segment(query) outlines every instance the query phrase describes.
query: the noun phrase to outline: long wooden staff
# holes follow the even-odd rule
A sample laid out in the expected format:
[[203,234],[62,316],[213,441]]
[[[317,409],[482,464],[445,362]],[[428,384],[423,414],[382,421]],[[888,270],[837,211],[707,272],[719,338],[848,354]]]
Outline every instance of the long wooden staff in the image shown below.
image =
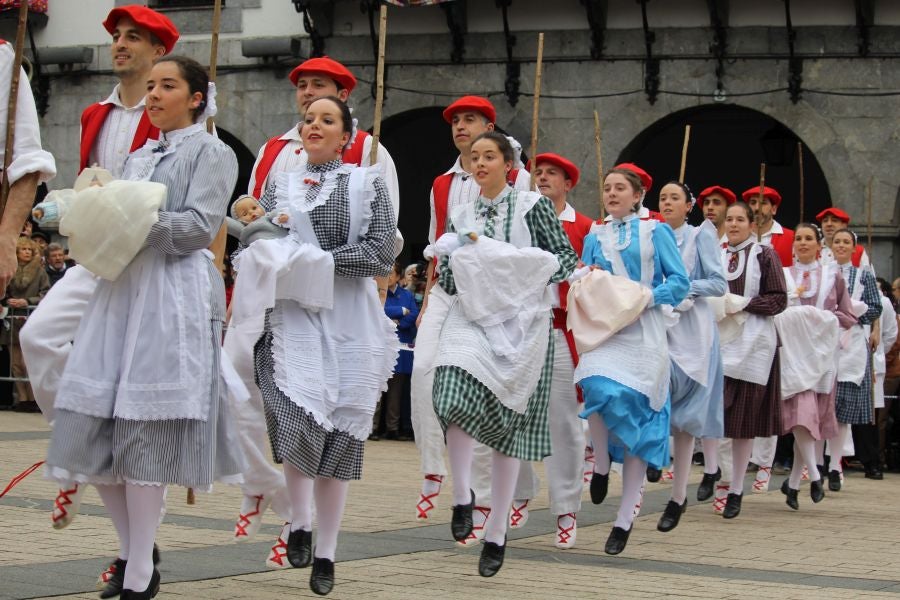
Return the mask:
[[[217,59],[218,43],[221,19],[221,10],[222,0],[215,0],[212,26],[209,68],[209,81],[215,84],[217,69]],[[224,260],[227,238],[227,226],[224,222],[208,249],[214,254],[214,263],[224,277]],[[191,505],[195,504],[196,498],[193,488],[187,488],[187,504]],[[210,135],[214,130],[214,117],[208,117],[206,122],[207,130]]]
[[603,169],[601,147],[601,140],[602,142],[600,121],[598,111],[594,109],[593,113],[594,119],[594,134],[596,158],[598,174],[598,187],[599,195],[600,217],[601,221],[605,219],[605,208],[603,202]]
[[873,202],[872,198],[873,192],[873,183],[874,177],[871,176],[867,187],[867,252],[871,261],[872,253],[872,241],[873,229],[872,208]]
[[379,24],[379,35],[378,52],[376,74],[376,99],[374,112],[374,116],[372,142],[370,153],[369,164],[374,165],[377,161],[384,97],[384,79],[385,57],[387,22],[387,5],[383,3],[380,5]]
[[535,175],[534,173],[536,165],[534,162],[537,154],[538,129],[539,119],[539,106],[542,78],[542,68],[544,37],[544,33],[540,32],[538,38],[538,44],[535,75],[533,105],[533,116],[530,151],[529,155],[532,161],[531,183],[530,188],[533,189],[535,184]]
[[[765,163],[761,163],[760,167],[759,200],[759,207],[761,207],[765,197],[764,193],[765,183],[765,177],[766,167]],[[761,232],[759,215],[757,214],[755,219],[757,227],[757,242],[761,244]],[[756,213],[760,213],[759,209]]]
[[691,130],[691,125],[687,124],[685,128],[683,144],[681,158],[681,162],[678,181],[683,184],[685,179],[687,156]]
[[805,222],[804,217],[805,195],[805,181],[804,174],[803,151],[802,142],[798,141],[797,144],[799,171],[799,222]]
[[28,4],[27,0],[22,0],[19,7],[18,22],[14,53],[14,59],[11,76],[6,127],[5,151],[3,165],[2,182],[0,182],[0,216],[4,213],[10,189],[10,183],[8,177],[8,168],[12,161],[14,150],[15,126],[17,107],[17,101],[23,53],[25,35],[27,27]]

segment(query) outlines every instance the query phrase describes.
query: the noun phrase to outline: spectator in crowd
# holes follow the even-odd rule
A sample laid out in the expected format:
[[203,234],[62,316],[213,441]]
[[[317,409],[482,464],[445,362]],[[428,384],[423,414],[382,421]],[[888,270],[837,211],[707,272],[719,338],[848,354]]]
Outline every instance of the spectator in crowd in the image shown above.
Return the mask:
[[45,232],[32,230],[31,239],[36,244],[36,256],[40,257],[43,260],[45,256],[45,252],[49,245],[49,237]]
[[63,277],[70,265],[67,263],[65,251],[61,245],[56,243],[51,243],[46,248],[44,252],[45,262],[45,270],[49,279],[49,284],[51,287]]
[[[49,279],[36,252],[36,246],[30,238],[23,236],[17,242],[16,249],[17,269],[6,290],[6,298],[2,301],[9,309],[9,319],[1,335],[3,343],[10,346],[12,377],[28,378],[19,340],[19,332],[24,323],[30,306],[37,305],[50,287]],[[16,381],[17,402],[13,409],[22,412],[39,412],[38,406],[35,401],[31,386],[28,381]]]
[[[404,394],[405,385],[412,371],[413,357],[413,347],[416,334],[416,320],[419,313],[419,309],[412,293],[401,285],[404,281],[404,272],[399,263],[395,262],[391,273],[388,278],[387,295],[384,306],[385,314],[397,325],[397,333],[401,346],[397,362],[394,368],[394,374],[388,382],[388,389],[382,396],[374,414],[373,431],[368,439],[375,440],[380,439],[379,433],[382,410],[384,410],[384,436],[388,439],[410,440],[409,430],[401,431],[401,417],[404,401],[409,404],[409,396]],[[408,405],[405,412],[409,414]]]

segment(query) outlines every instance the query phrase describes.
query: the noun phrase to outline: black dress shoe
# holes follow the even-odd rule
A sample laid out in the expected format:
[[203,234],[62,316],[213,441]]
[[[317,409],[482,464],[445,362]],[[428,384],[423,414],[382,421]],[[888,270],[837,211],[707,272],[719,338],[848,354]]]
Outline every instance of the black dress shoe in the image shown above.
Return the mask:
[[[100,598],[104,599],[116,597],[120,595],[122,591],[124,579],[124,574],[127,564],[127,560],[116,558],[107,570],[112,570],[112,575],[103,588],[100,593]],[[154,543],[152,554],[152,560],[155,567],[160,563],[160,555],[158,546]]]
[[492,577],[499,571],[503,564],[505,553],[505,544],[501,546],[495,543],[485,541],[483,545],[480,557],[478,570],[480,575],[484,577]]
[[732,519],[738,516],[741,512],[742,494],[729,493],[727,496],[726,503],[722,515],[726,519]]
[[828,474],[828,486],[830,491],[836,492],[841,490],[842,485],[840,476],[841,476],[840,472],[835,470],[831,470]]
[[798,494],[798,490],[793,489],[789,487],[789,482],[786,478],[781,485],[781,491],[786,497],[786,503],[791,509],[795,510],[799,510]]
[[633,527],[633,525],[627,531],[617,526],[612,529],[606,542],[604,550],[606,554],[614,555],[618,555],[624,550]]
[[865,478],[875,480],[883,480],[883,473],[879,467],[873,464],[865,465]]
[[312,561],[312,532],[300,529],[289,533],[289,537],[287,543],[287,558],[291,565],[296,568],[303,568],[309,566]]
[[471,501],[469,504],[452,506],[451,531],[453,538],[457,541],[461,541],[467,538],[473,530],[473,519],[472,515],[474,506],[475,498],[474,492],[470,490],[471,496]]
[[810,488],[810,496],[814,504],[822,501],[825,496],[824,487],[822,479],[821,474],[819,479],[815,481],[811,481]]
[[107,570],[111,572],[111,576],[101,591],[99,597],[105,599],[116,597],[121,594],[123,585],[125,569],[127,565],[127,561],[117,557]]
[[718,467],[716,473],[712,474],[704,473],[697,490],[697,500],[702,502],[707,500],[713,496],[715,483],[721,479],[721,469]]
[[314,557],[312,564],[312,571],[310,579],[310,588],[316,595],[326,595],[332,591],[334,584],[334,562],[328,559]]
[[156,597],[160,589],[160,572],[154,568],[148,587],[143,592],[138,592],[127,589],[123,589],[121,592],[120,598],[124,600],[149,600]]
[[609,474],[604,475],[594,472],[590,484],[590,497],[593,504],[601,504],[607,495],[609,482]]
[[648,466],[646,470],[646,476],[647,480],[651,483],[655,483],[659,481],[662,475],[661,470],[657,468],[652,466]]
[[681,515],[685,512],[687,504],[686,498],[683,503],[680,505],[673,500],[669,501],[658,522],[657,529],[662,532],[668,532],[675,528],[679,523]]

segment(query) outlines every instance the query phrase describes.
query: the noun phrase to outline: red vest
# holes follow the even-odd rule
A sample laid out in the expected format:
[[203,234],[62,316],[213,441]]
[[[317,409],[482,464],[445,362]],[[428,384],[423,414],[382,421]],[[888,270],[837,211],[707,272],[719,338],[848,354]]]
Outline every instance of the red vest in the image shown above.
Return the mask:
[[783,234],[773,234],[771,237],[771,245],[781,260],[782,266],[787,267],[791,266],[793,262],[793,254],[794,232],[787,228],[783,228]]
[[[448,218],[449,193],[454,175],[454,173],[445,173],[435,178],[433,182],[432,191],[434,200],[435,220],[435,240],[439,239],[446,231],[446,227]],[[507,176],[507,183],[514,187],[519,171],[518,169],[511,169]],[[436,270],[433,274],[433,278],[437,278]],[[434,261],[436,267],[437,261],[435,257]]]
[[855,248],[853,253],[851,257],[851,262],[855,267],[859,268],[860,266],[862,256],[865,251],[864,247],[858,244]]
[[[279,136],[272,138],[265,143],[262,156],[255,171],[255,184],[251,194],[257,199],[261,196],[266,179],[277,157],[290,140],[283,139]],[[342,153],[342,162],[361,166],[364,141],[370,135],[362,130],[358,130],[353,144]]]
[[[81,118],[80,171],[89,166],[89,154],[109,113],[115,105],[111,103],[95,103],[84,109]],[[142,113],[129,153],[141,148],[149,139],[158,139],[160,130],[152,125],[146,111]]]
[[[559,222],[566,233],[575,252],[580,258],[583,250],[584,238],[589,234],[593,221],[588,217],[576,212],[576,217],[574,222],[563,221]],[[568,282],[564,281],[559,283],[559,293],[560,309],[554,309],[554,327],[563,330],[574,366],[578,364],[578,355],[575,344],[573,333],[565,327],[565,313],[569,288]],[[582,390],[576,385],[578,402],[583,402]]]

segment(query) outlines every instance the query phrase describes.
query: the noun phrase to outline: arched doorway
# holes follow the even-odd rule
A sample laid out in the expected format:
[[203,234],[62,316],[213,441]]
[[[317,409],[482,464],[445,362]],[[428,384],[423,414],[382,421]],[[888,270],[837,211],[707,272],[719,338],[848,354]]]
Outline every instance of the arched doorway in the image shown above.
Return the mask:
[[382,121],[381,141],[391,154],[398,174],[400,190],[400,206],[398,227],[406,240],[400,258],[402,265],[421,259],[423,250],[427,246],[430,217],[429,195],[433,179],[450,168],[458,156],[458,152],[453,143],[448,125],[442,118],[442,107],[426,107],[403,112]]
[[[659,188],[667,181],[678,178],[685,125],[692,125],[685,180],[695,193],[710,185],[723,185],[738,193],[759,184],[759,165],[766,162],[766,184],[778,190],[784,199],[775,218],[785,226],[793,228],[800,219],[799,195],[800,181],[797,141],[803,141],[784,124],[761,112],[736,105],[705,105],[672,113],[642,131],[620,154],[617,162],[635,162],[652,174],[655,182],[647,203],[650,208],[657,208]],[[804,219],[810,221],[821,210],[832,205],[828,184],[817,159],[804,142],[803,149],[804,194]],[[691,214],[691,221],[698,224],[703,217],[698,209]]]

